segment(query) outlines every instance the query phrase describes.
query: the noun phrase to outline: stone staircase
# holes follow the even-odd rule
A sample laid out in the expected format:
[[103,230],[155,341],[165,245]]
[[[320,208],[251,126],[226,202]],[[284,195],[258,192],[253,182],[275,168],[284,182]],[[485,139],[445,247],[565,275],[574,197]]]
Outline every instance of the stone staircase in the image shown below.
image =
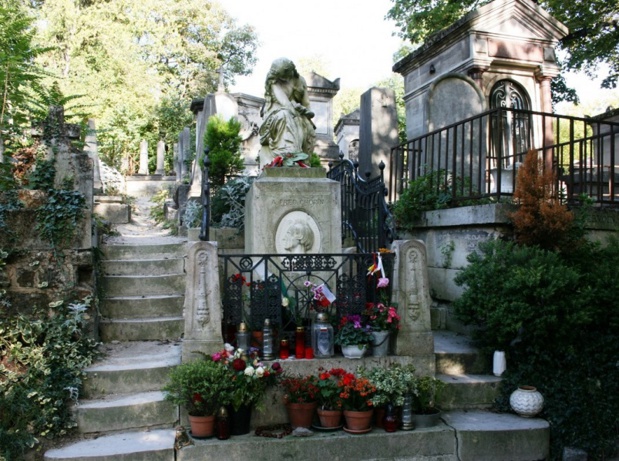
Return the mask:
[[166,402],[162,390],[170,368],[181,362],[181,338],[184,326],[182,314],[184,298],[186,241],[174,238],[156,239],[147,236],[124,240],[119,244],[102,245],[102,272],[99,279],[103,295],[100,300],[101,320],[99,326],[105,357],[85,370],[86,374],[82,395],[75,412],[79,431],[84,440],[61,449],[51,450],[44,455],[46,460],[139,460],[174,461],[175,425],[179,419],[178,407]]

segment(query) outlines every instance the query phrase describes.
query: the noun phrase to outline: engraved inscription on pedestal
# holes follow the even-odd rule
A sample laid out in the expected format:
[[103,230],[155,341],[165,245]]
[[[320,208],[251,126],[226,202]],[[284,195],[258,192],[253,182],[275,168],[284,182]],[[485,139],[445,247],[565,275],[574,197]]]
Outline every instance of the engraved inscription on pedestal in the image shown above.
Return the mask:
[[210,311],[206,301],[207,296],[205,284],[206,280],[206,273],[209,261],[208,253],[205,251],[198,251],[196,255],[198,270],[198,278],[197,282],[198,286],[197,290],[197,304],[195,312],[195,327],[198,329],[203,329],[205,325],[209,323],[210,319]]
[[276,249],[279,254],[299,254],[318,253],[320,250],[320,244],[321,240],[320,231],[316,222],[309,214],[302,211],[292,211],[284,216],[278,225],[275,237],[275,245]]

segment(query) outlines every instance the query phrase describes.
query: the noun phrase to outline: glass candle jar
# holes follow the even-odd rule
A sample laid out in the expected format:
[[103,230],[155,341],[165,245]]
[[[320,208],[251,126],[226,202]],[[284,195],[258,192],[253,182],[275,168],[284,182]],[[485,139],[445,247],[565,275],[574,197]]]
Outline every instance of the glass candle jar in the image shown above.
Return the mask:
[[312,327],[312,332],[311,339],[314,356],[318,358],[328,358],[334,356],[334,331],[333,327],[329,322],[329,318],[327,313],[322,312],[317,314],[316,319]]
[[237,348],[243,349],[244,351],[248,351],[250,347],[250,334],[244,322],[240,322],[239,326],[236,334]]

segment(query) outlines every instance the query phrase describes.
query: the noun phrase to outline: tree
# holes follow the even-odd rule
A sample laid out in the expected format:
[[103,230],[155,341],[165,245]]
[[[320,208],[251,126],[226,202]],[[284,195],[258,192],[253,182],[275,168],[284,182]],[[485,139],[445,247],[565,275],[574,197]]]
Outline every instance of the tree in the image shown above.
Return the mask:
[[[224,85],[232,83],[235,75],[247,75],[255,65],[256,35],[251,27],[238,25],[218,3],[204,0],[120,0],[116,1],[94,0],[77,2],[65,0],[47,0],[29,3],[38,18],[38,43],[52,45],[54,50],[39,58],[39,62],[59,81],[60,89],[64,95],[84,94],[83,103],[91,109],[87,117],[97,119],[101,159],[118,167],[123,156],[137,157],[140,141],[147,138],[150,146],[156,145],[158,133],[166,133],[166,142],[179,133],[171,133],[170,119],[163,120],[172,108],[169,101],[178,101],[188,107],[192,98],[201,97],[217,88],[220,72],[223,68]],[[187,120],[187,111],[180,118]]]
[[0,68],[0,89],[1,93],[0,114],[0,162],[3,161],[6,134],[7,130],[25,122],[27,115],[26,107],[33,88],[38,86],[43,76],[43,72],[41,68],[35,65],[34,61],[36,57],[48,49],[35,46],[33,42],[34,32],[32,28],[33,19],[22,9],[18,0],[7,0],[0,4]]
[[210,162],[209,173],[209,179],[212,185],[216,188],[223,186],[229,176],[235,175],[242,171],[244,167],[244,162],[240,151],[242,140],[239,135],[241,127],[240,122],[234,118],[227,121],[223,120],[220,116],[215,115],[210,117],[207,124],[204,141],[204,145],[209,147],[209,158]]
[[[583,2],[576,0],[538,0],[539,5],[554,17],[566,25],[571,32],[560,43],[560,47],[567,52],[567,58],[562,64],[565,69],[584,71],[591,75],[596,75],[599,63],[607,63],[611,69],[602,84],[603,87],[615,87],[619,76],[619,5],[618,1],[594,0]],[[469,12],[491,1],[489,0],[455,0],[446,2],[431,0],[392,0],[394,4],[385,17],[394,21],[400,30],[398,35],[414,44],[421,44],[427,37],[459,19]]]

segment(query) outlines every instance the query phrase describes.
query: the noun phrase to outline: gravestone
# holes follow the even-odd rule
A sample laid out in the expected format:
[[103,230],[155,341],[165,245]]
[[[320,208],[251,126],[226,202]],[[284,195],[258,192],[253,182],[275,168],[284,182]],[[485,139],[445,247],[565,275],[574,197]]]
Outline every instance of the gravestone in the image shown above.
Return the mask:
[[264,169],[263,174],[254,181],[246,199],[245,234],[245,252],[251,254],[341,253],[341,228],[340,187],[339,183],[326,178],[324,168],[274,167]]
[[148,144],[146,140],[142,140],[140,143],[140,154],[139,167],[138,174],[144,175],[148,175],[149,172],[148,167]]
[[369,171],[374,178],[380,174],[379,165],[382,161],[386,166],[384,173],[387,179],[390,173],[389,167],[391,148],[398,144],[397,114],[395,107],[395,93],[390,89],[373,87],[361,95],[359,142],[359,172],[363,176]]
[[160,175],[164,175],[165,173],[164,165],[165,149],[165,145],[164,141],[160,140],[157,144],[157,148],[156,169],[155,174]]

